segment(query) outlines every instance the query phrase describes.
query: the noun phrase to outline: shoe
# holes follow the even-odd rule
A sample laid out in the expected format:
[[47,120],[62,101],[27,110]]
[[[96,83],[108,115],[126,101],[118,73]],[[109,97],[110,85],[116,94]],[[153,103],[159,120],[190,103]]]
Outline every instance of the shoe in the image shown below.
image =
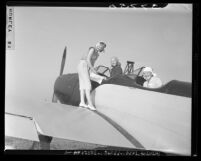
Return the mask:
[[88,105],[87,107],[91,110],[95,111],[97,109],[93,106]]
[[86,104],[82,103],[81,104],[80,102],[79,107],[88,108],[88,106]]

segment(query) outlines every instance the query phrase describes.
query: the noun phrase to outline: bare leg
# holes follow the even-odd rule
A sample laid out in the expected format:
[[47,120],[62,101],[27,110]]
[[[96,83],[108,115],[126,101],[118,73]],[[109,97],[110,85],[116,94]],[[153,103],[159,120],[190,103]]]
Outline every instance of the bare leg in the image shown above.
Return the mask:
[[93,104],[92,103],[91,97],[90,90],[85,90],[86,92],[86,96],[88,104],[88,107],[92,110],[96,110]]
[[85,91],[82,89],[80,89],[80,106],[86,107],[87,106],[85,102]]

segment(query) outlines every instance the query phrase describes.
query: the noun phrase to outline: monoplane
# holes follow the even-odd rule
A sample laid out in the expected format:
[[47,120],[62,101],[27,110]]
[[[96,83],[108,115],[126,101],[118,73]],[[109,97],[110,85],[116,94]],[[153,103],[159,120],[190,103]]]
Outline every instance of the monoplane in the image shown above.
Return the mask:
[[152,89],[146,88],[142,86],[144,81],[142,74],[143,67],[134,70],[134,62],[127,60],[127,65],[123,73],[110,78],[110,68],[102,65],[96,68],[99,74],[108,78],[100,84],[92,80],[92,96],[93,102],[97,110],[93,111],[85,108],[78,107],[80,99],[79,92],[79,82],[77,73],[73,73],[63,74],[67,48],[65,47],[62,60],[60,74],[55,82],[52,102],[34,102],[34,101],[17,97],[6,97],[5,104],[5,135],[14,137],[27,139],[36,142],[40,142],[41,148],[49,150],[51,141],[53,137],[103,145],[114,147],[123,148],[130,150],[160,151],[168,154],[191,155],[191,83],[178,80],[173,80],[165,84],[161,88]]

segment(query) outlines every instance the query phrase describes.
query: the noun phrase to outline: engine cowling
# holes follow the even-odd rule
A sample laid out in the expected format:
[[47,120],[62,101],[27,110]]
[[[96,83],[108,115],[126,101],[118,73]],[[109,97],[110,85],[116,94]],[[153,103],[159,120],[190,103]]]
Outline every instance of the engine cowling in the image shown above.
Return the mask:
[[[54,87],[54,92],[59,101],[63,104],[73,105],[74,106],[78,106],[80,102],[80,98],[79,83],[78,74],[76,73],[69,73],[71,74],[66,74],[58,77],[55,82]],[[99,84],[93,81],[91,81],[92,85],[92,90],[96,88]]]

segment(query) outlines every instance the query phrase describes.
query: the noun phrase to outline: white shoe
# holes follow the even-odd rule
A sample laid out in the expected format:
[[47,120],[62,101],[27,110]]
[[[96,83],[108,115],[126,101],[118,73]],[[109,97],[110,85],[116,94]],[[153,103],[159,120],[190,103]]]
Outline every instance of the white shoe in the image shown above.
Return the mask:
[[81,104],[80,102],[79,107],[88,108],[88,106],[86,104],[82,103]]
[[97,109],[93,106],[88,105],[87,107],[91,110],[95,111]]

